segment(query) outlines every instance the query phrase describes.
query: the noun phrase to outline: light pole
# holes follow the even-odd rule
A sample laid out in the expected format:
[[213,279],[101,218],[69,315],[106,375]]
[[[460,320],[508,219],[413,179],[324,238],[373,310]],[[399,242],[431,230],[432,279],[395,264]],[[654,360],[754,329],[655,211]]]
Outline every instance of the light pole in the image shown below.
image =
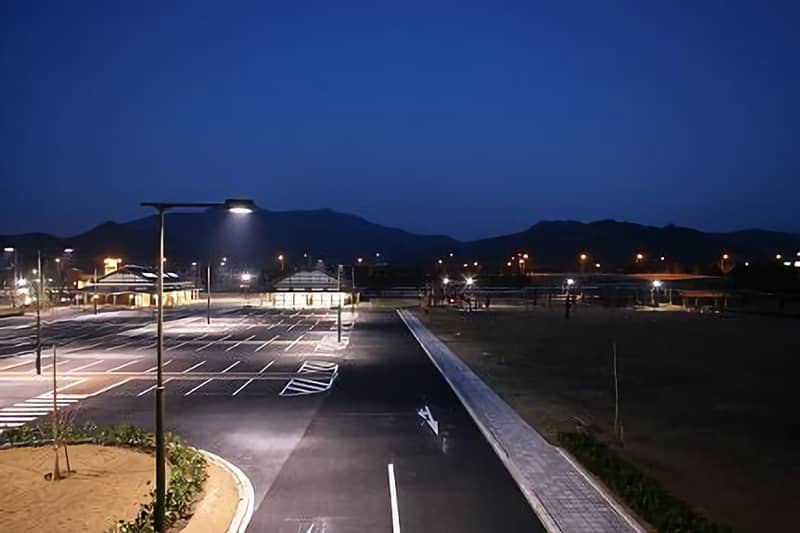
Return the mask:
[[284,270],[284,256],[283,254],[279,254],[278,257],[278,259],[280,263],[281,268],[281,272],[285,271]]
[[42,270],[41,251],[37,249],[37,272],[39,277],[39,281],[37,285],[36,302],[36,330],[37,334],[36,353],[36,367],[37,375],[41,375],[41,350],[42,346],[41,337],[41,307],[42,287],[44,278]]
[[209,261],[207,268],[207,324],[210,325],[210,320],[211,298],[211,280],[212,282],[211,273],[211,262]]
[[343,265],[339,264],[337,271],[337,286],[338,298],[337,321],[337,342],[341,344],[341,321],[342,309],[341,286],[341,280]]
[[166,533],[165,515],[166,509],[166,479],[165,456],[163,365],[162,361],[163,351],[163,289],[164,267],[164,228],[166,211],[173,208],[203,208],[224,206],[229,212],[243,214],[250,213],[256,208],[252,200],[243,200],[229,199],[222,203],[178,203],[144,202],[139,205],[146,207],[152,207],[157,210],[159,219],[158,233],[159,249],[157,272],[157,381],[155,395],[156,471],[156,487],[154,517],[154,528],[157,533]]

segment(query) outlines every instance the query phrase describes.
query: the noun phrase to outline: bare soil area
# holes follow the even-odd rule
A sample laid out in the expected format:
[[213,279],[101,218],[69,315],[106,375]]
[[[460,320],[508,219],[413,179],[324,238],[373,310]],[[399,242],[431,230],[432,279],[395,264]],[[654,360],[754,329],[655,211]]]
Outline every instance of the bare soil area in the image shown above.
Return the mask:
[[745,532],[782,531],[794,524],[800,468],[796,453],[800,446],[800,416],[796,407],[796,382],[800,366],[800,321],[793,319],[690,314],[683,312],[655,312],[575,306],[570,320],[566,322],[561,305],[525,311],[504,309],[465,313],[441,308],[417,315],[532,425],[553,442],[556,432],[586,425],[610,442],[613,438],[613,411],[612,342],[616,342],[621,383],[621,407],[625,445],[614,447],[625,457],[712,520]]
[[[54,454],[50,446],[0,449],[0,531],[17,532],[102,532],[120,519],[129,520],[135,518],[141,505],[149,500],[149,494],[154,477],[154,461],[151,455],[130,449],[85,444],[69,447],[70,463],[74,472],[64,479],[55,482],[44,479],[45,474],[53,471]],[[60,470],[66,469],[62,450]]]
[[[50,446],[0,449],[0,532],[46,532],[50,533],[103,532],[120,520],[131,520],[136,517],[142,504],[147,503],[154,478],[154,456],[133,449],[85,444],[68,447],[73,473],[57,482],[46,480],[44,476],[53,470],[53,452]],[[236,482],[229,472],[209,461],[208,474],[203,493],[196,503],[192,518],[176,525],[170,532],[199,533],[222,533],[226,531],[235,514],[239,499]],[[60,469],[65,472],[66,467],[62,450]]]

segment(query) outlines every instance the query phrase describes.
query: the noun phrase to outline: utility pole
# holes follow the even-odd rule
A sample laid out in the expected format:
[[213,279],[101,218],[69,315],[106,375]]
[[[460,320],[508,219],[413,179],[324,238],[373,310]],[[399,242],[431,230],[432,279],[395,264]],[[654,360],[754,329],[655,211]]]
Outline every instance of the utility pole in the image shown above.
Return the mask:
[[211,325],[210,324],[211,295],[211,265],[210,260],[207,267],[207,324]]
[[39,281],[37,285],[36,298],[36,332],[37,337],[36,348],[36,369],[37,375],[41,375],[41,352],[42,348],[41,331],[41,306],[42,288],[43,280],[41,254],[40,250],[37,250],[37,272],[39,277]]
[[94,289],[93,300],[93,312],[96,316],[97,312],[97,302],[98,298],[97,285],[97,269],[95,266],[94,273],[94,281],[93,285]]
[[343,267],[340,263],[337,270],[337,287],[338,297],[337,320],[337,341],[341,344],[341,318],[342,312],[341,289],[341,276]]
[[154,518],[154,529],[159,533],[164,533],[166,529],[165,519],[166,505],[166,477],[165,454],[165,438],[163,425],[164,415],[164,389],[162,368],[163,342],[163,301],[164,297],[163,288],[164,264],[164,239],[165,207],[158,205],[159,225],[159,250],[157,272],[157,377],[155,400],[156,421],[156,488]]
[[57,375],[56,346],[53,344],[53,361],[52,365],[53,389],[52,393],[53,399],[52,432],[53,437],[54,459],[54,469],[52,477],[53,482],[60,479],[60,473],[58,451],[58,416],[57,393]]
[[351,265],[351,319],[355,309],[355,265]]

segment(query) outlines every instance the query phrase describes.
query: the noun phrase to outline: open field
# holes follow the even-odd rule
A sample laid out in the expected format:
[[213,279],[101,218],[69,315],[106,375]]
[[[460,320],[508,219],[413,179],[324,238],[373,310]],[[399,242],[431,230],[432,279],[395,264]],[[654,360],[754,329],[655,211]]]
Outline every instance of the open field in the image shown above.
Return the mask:
[[577,423],[586,424],[610,441],[613,433],[612,341],[616,340],[621,381],[621,407],[625,441],[620,453],[712,519],[741,531],[778,531],[793,523],[800,469],[795,452],[800,443],[800,417],[795,408],[795,383],[800,364],[800,322],[790,319],[738,318],[677,312],[665,313],[576,306],[570,321],[564,321],[562,306],[524,311],[496,310],[468,314],[442,308],[419,314],[424,322],[505,398],[529,422],[553,442],[556,431],[574,430]]

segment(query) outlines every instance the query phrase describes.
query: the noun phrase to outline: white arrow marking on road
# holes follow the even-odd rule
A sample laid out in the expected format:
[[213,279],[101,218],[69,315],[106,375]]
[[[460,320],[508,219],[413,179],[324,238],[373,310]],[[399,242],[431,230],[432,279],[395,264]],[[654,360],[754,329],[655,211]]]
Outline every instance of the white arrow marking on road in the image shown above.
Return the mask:
[[439,428],[438,423],[433,417],[431,413],[430,409],[427,405],[423,408],[418,410],[417,413],[427,424],[431,428],[435,435],[439,436]]

